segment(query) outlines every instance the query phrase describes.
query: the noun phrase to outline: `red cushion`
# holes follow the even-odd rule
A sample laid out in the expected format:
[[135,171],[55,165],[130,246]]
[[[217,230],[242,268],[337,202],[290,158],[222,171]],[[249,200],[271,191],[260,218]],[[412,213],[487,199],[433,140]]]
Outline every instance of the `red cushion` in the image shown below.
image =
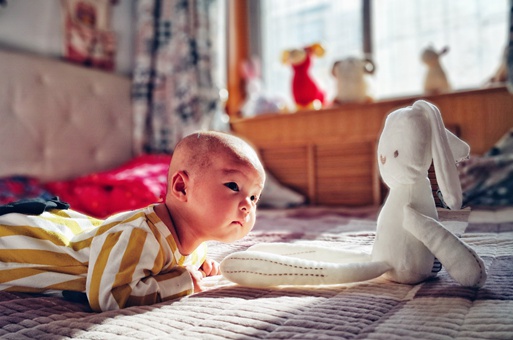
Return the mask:
[[47,183],[45,188],[70,204],[71,209],[99,218],[104,218],[119,212],[137,209],[161,201],[166,192],[167,176],[171,155],[144,155],[137,157],[117,168],[110,170],[91,174],[67,181],[59,181]]

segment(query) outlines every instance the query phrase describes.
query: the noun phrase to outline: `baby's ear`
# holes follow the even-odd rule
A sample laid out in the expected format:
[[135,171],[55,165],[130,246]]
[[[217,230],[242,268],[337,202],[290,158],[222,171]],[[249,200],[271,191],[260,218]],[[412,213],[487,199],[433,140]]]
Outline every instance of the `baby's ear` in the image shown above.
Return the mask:
[[187,201],[186,191],[188,183],[189,177],[188,179],[188,174],[184,171],[179,171],[175,173],[174,173],[172,177],[171,176],[170,190],[170,194],[177,199],[181,201]]

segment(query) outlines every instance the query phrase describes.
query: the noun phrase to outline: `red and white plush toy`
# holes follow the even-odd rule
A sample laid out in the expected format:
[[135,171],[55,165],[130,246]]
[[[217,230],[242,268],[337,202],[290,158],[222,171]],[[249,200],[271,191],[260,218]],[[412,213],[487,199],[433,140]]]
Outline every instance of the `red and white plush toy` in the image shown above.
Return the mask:
[[452,209],[461,209],[462,193],[455,161],[468,155],[470,147],[445,128],[438,108],[426,101],[417,101],[411,106],[399,109],[388,115],[379,142],[377,156],[381,177],[391,190],[378,216],[376,237],[371,254],[359,253],[307,245],[273,243],[256,245],[245,251],[233,253],[223,260],[220,267],[223,275],[229,280],[242,285],[261,287],[280,285],[307,285],[347,283],[368,280],[381,276],[396,283],[414,284],[435,276],[437,272],[435,256],[453,279],[463,286],[480,287],[484,284],[487,276],[483,261],[464,241],[445,228],[439,221],[428,175],[428,170],[433,160],[439,186],[446,204]]
[[293,71],[292,86],[292,92],[294,100],[298,109],[319,109],[325,102],[325,93],[317,84],[309,73],[312,63],[312,56],[320,57],[324,55],[325,51],[321,44],[316,43],[300,49],[285,50],[282,54],[282,63],[291,65]]

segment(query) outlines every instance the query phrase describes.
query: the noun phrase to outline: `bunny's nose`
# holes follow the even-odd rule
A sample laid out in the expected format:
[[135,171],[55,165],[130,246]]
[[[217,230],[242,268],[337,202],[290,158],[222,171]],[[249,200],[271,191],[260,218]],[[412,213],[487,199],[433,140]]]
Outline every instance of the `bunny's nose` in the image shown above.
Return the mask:
[[384,165],[386,162],[386,156],[384,156],[380,154],[379,159],[380,157],[380,162]]

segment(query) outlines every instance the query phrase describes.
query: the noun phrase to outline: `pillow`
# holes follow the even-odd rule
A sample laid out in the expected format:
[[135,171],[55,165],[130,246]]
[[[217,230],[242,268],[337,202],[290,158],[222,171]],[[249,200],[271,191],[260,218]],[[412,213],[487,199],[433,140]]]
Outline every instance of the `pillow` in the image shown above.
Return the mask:
[[70,204],[72,209],[97,218],[104,218],[119,212],[138,209],[160,201],[166,194],[167,176],[171,155],[142,155],[114,169],[91,174],[71,180],[46,183],[46,188],[66,202]]
[[23,199],[34,198],[41,198],[47,200],[51,199],[54,195],[45,190],[44,186],[38,179],[27,176],[12,176],[0,178],[0,205],[2,205]]

